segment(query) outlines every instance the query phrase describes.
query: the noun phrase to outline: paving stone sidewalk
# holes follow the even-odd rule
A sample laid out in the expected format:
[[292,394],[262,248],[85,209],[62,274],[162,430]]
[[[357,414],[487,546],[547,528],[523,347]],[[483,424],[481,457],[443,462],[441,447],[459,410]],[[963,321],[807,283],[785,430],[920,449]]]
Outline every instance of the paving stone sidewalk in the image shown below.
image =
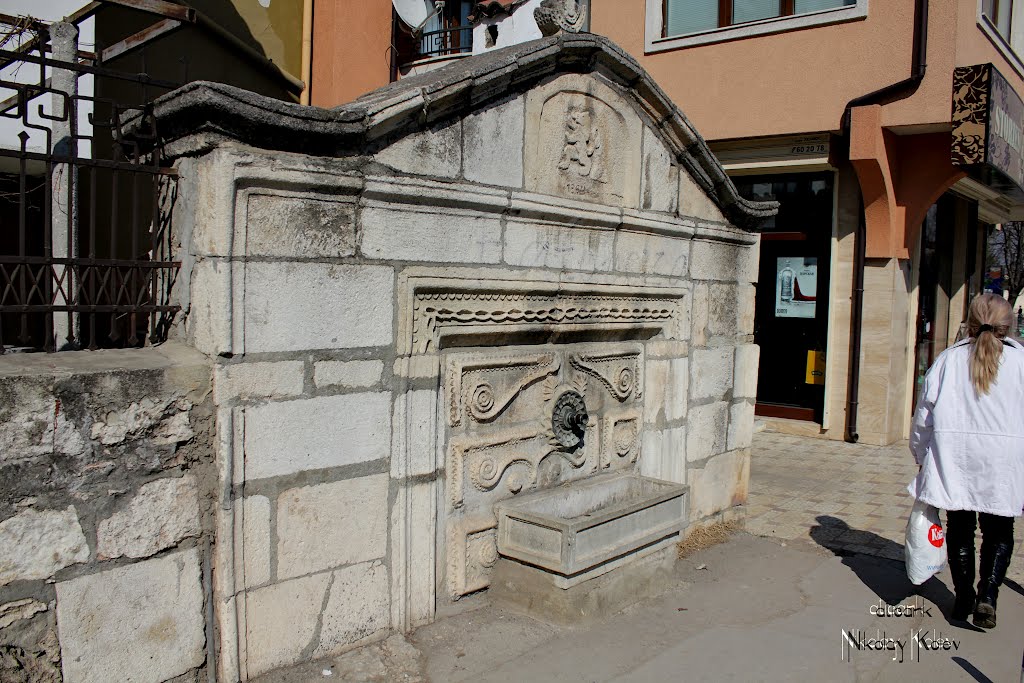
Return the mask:
[[[786,540],[811,540],[834,551],[865,554],[902,561],[905,526],[913,501],[905,489],[917,470],[906,441],[881,447],[761,431],[755,434],[752,449],[751,476],[746,529],[751,534]],[[1015,529],[1015,551],[1008,577],[1024,585],[1024,524],[1018,523]]]

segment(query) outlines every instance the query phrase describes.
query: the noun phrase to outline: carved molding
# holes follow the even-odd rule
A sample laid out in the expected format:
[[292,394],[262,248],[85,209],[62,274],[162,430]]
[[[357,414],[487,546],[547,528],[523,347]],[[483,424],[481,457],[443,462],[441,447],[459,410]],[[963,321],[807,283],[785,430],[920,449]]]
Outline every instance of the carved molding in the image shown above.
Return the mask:
[[642,384],[643,370],[641,357],[642,349],[637,347],[635,353],[624,355],[621,351],[597,354],[575,354],[569,357],[572,366],[597,379],[620,402],[632,396],[637,399],[642,398]]
[[450,593],[455,599],[487,587],[490,582],[489,571],[498,558],[496,539],[496,530],[497,520],[492,517],[479,518],[454,521],[450,522],[448,534],[449,551],[448,574],[448,584]]
[[[449,409],[449,426],[460,427],[465,410],[476,422],[489,422],[502,412],[518,395],[521,391],[535,382],[558,372],[560,360],[554,353],[530,355],[503,355],[474,358],[454,357],[449,359],[447,365],[446,399]],[[464,377],[470,373],[476,374],[481,372],[493,375],[493,381],[474,380],[464,387]]]
[[640,451],[639,439],[641,428],[641,413],[637,410],[631,409],[626,411],[609,413],[604,416],[603,424],[601,464],[603,469],[611,467],[616,461],[627,461],[631,464],[635,463],[638,458]]

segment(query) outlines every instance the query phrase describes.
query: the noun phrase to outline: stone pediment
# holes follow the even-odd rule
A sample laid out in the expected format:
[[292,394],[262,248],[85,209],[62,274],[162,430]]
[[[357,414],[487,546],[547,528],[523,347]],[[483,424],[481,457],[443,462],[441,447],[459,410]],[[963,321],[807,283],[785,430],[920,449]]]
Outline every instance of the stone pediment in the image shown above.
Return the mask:
[[[497,117],[495,124],[484,121],[479,144],[484,155],[491,140],[523,135],[524,146],[513,161],[495,152],[495,158],[475,161],[497,167],[516,162],[523,165],[521,188],[528,191],[613,206],[687,214],[677,197],[687,192],[709,197],[721,219],[748,230],[778,210],[775,202],[752,202],[740,197],[722,167],[687,118],[634,59],[605,38],[589,34],[563,34],[464,59],[444,68],[396,82],[332,110],[286,103],[222,84],[196,81],[158,99],[154,105],[160,133],[170,155],[195,153],[227,139],[262,147],[325,156],[365,159],[368,154],[403,173],[458,179],[461,165],[470,162],[455,155],[470,129],[449,130],[453,124],[517,101],[525,101],[525,113]],[[402,155],[400,145],[417,147],[420,157],[405,166],[389,163],[388,158]],[[505,184],[482,171],[474,177],[467,172],[464,179],[489,184]],[[666,162],[653,167],[646,161],[652,157]],[[680,184],[669,193],[662,188],[676,182]],[[673,196],[659,201],[657,194]]]

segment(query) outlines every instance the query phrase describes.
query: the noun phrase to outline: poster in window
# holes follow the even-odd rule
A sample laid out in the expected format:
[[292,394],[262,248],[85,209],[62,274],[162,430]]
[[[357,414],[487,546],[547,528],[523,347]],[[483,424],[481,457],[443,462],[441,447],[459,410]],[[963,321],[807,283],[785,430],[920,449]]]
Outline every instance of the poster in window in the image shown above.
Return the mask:
[[777,259],[777,272],[775,316],[781,318],[814,318],[816,311],[817,257],[783,257]]

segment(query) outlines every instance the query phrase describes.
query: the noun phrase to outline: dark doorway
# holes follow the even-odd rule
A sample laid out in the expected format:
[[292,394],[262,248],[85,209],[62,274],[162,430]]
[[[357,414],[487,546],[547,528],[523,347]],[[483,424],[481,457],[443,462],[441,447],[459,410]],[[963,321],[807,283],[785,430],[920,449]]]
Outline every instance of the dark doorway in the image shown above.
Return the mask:
[[825,380],[824,367],[829,312],[830,252],[832,234],[834,173],[827,172],[761,176],[746,176],[733,179],[741,194],[751,199],[780,201],[779,213],[762,227],[759,279],[756,289],[754,337],[761,350],[755,413],[759,415],[821,422],[823,417]]

